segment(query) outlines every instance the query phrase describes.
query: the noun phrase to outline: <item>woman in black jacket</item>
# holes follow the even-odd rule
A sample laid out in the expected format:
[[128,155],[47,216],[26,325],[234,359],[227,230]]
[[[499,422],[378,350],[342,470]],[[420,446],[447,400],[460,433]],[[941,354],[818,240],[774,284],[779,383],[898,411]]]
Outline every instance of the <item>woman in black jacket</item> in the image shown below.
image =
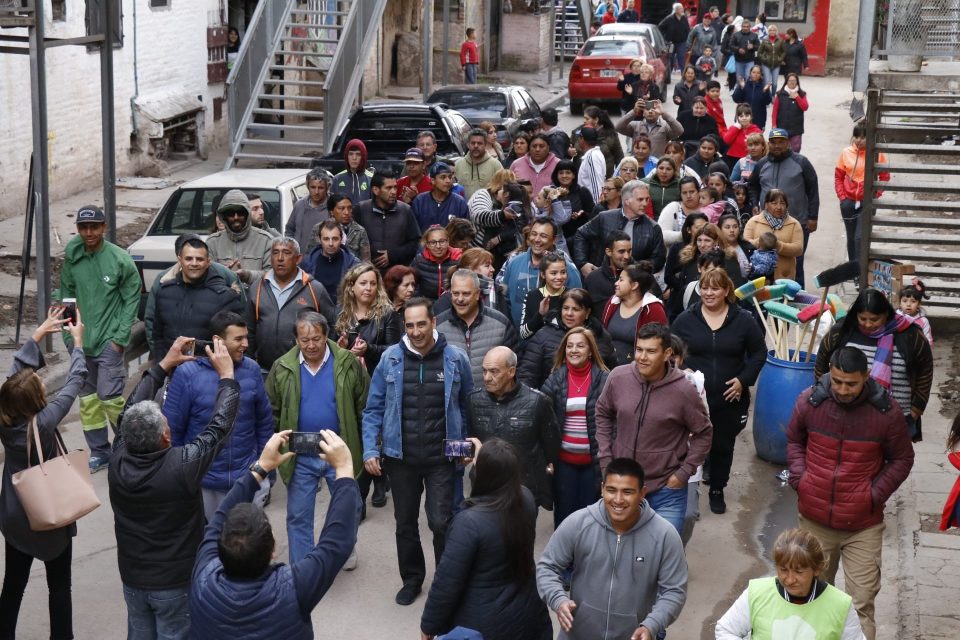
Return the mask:
[[570,514],[597,501],[600,495],[600,473],[596,435],[595,411],[596,403],[605,384],[609,371],[602,358],[593,332],[584,326],[570,329],[562,339],[553,361],[553,370],[541,389],[553,402],[555,415],[561,425],[561,443],[554,475],[554,517],[555,529]]
[[552,624],[547,608],[538,596],[535,578],[534,549],[537,509],[532,494],[521,483],[521,461],[514,447],[501,439],[492,438],[481,446],[478,440],[472,439],[478,449],[472,493],[463,510],[455,515],[448,530],[444,552],[439,564],[422,614],[420,626],[422,638],[433,638],[459,626],[479,632],[485,640],[550,640],[553,636]]
[[572,247],[573,239],[577,229],[590,220],[593,216],[595,204],[589,189],[580,185],[577,181],[576,164],[570,160],[560,160],[554,169],[552,175],[552,185],[558,187],[564,187],[568,193],[558,199],[565,208],[569,206],[572,218],[561,227],[568,246]]
[[677,115],[677,119],[680,120],[681,115],[691,110],[696,97],[702,97],[704,93],[699,81],[696,78],[696,69],[691,65],[687,65],[682,72],[681,80],[675,84],[673,92],[673,102],[678,106]]
[[788,28],[786,31],[787,36],[786,51],[783,64],[780,72],[784,75],[795,72],[798,76],[802,75],[804,70],[809,67],[807,50],[802,40],[800,40],[797,31],[793,28]]
[[684,128],[679,140],[684,143],[685,155],[692,156],[696,151],[702,138],[707,135],[712,135],[719,139],[719,135],[716,120],[707,113],[707,105],[702,96],[693,97],[691,110],[682,112],[678,115],[677,119]]
[[711,422],[713,426],[713,439],[708,459],[710,483],[709,499],[711,511],[718,514],[725,513],[726,507],[723,491],[728,482],[736,437],[746,426],[750,401],[749,387],[754,384],[765,362],[767,350],[764,335],[752,315],[736,305],[733,282],[723,269],[706,271],[700,278],[700,290],[701,302],[682,312],[671,325],[671,330],[687,344],[686,367],[703,372]]
[[519,360],[517,375],[519,381],[535,389],[539,389],[555,366],[555,358],[564,336],[569,330],[582,327],[592,331],[598,346],[601,357],[608,367],[616,366],[616,358],[614,346],[609,334],[597,318],[591,316],[592,298],[586,289],[574,288],[566,291],[560,298],[560,306],[558,323],[545,325],[525,344]]
[[0,638],[11,638],[15,636],[20,607],[34,558],[44,561],[49,594],[50,638],[73,638],[71,587],[72,538],[76,536],[77,530],[75,523],[48,531],[33,531],[13,484],[13,475],[38,462],[35,448],[28,462],[27,457],[28,426],[33,420],[39,434],[44,460],[59,455],[57,442],[60,438],[57,427],[70,410],[88,374],[83,349],[83,326],[78,316],[75,324],[66,325],[73,339],[69,373],[63,388],[48,402],[44,383],[35,372],[45,364],[38,343],[48,335],[60,333],[63,324],[61,308],[51,312],[15,356],[11,374],[0,388],[0,440],[3,444],[5,459],[0,496],[0,528],[5,540],[5,568],[2,593],[0,597]]
[[399,342],[403,334],[401,317],[393,308],[378,270],[371,263],[360,263],[348,271],[341,284],[335,329],[339,337],[338,343],[341,348],[348,349],[366,366],[368,374],[372,375],[384,351],[389,347]]
[[690,214],[685,217],[681,227],[681,241],[674,244],[669,248],[664,269],[664,280],[667,287],[667,291],[662,298],[666,301],[666,307],[668,318],[673,319],[683,310],[682,299],[684,292],[692,274],[696,272],[696,260],[700,255],[693,243],[694,239],[708,223],[708,217],[700,212]]

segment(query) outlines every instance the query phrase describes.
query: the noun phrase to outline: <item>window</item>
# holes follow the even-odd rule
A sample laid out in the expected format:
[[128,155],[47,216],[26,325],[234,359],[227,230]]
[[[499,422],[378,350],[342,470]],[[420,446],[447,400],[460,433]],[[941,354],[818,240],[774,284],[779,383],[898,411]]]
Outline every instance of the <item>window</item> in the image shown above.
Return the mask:
[[808,0],[738,0],[738,14],[754,19],[760,12],[764,12],[768,20],[774,20],[781,22],[805,22],[807,17],[807,10]]
[[51,19],[54,21],[66,21],[66,0],[52,0],[51,5]]
[[164,8],[169,8],[172,0],[149,0],[149,6],[151,9]]
[[[180,235],[186,233],[195,233],[204,237],[213,232],[215,211],[223,196],[231,188],[209,188],[205,189],[180,189],[167,202],[162,212],[147,235],[153,236]],[[275,228],[279,228],[281,215],[280,194],[276,189],[241,189],[244,193],[251,192],[258,193],[264,203],[265,215],[269,223]]]
[[583,49],[581,55],[592,57],[638,57],[640,54],[639,42],[632,40],[588,40]]
[[[103,6],[109,0],[86,0],[86,6],[85,23],[87,36],[104,34],[103,21]],[[113,14],[111,17],[111,22],[113,29],[113,42],[114,48],[122,48],[123,44],[123,30],[121,6],[122,2],[112,2]],[[94,44],[87,47],[89,52],[100,50],[99,44]]]

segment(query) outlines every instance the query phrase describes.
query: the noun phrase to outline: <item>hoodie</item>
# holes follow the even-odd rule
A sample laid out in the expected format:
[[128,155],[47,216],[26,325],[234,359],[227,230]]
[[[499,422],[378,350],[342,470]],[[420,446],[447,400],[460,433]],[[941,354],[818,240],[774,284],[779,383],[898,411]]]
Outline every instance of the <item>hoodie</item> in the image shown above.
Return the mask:
[[[348,196],[354,205],[371,198],[370,183],[374,173],[373,169],[368,167],[368,153],[365,145],[360,139],[352,139],[344,146],[343,157],[346,168],[334,176],[331,190],[332,194]],[[360,150],[361,156],[360,170],[355,172],[349,169],[348,152],[354,149]]]
[[[688,572],[681,539],[675,528],[660,516],[644,500],[640,506],[640,518],[627,533],[618,534],[611,524],[603,500],[570,514],[555,531],[537,565],[537,588],[542,599],[554,612],[564,601],[571,600],[577,604],[572,631],[558,634],[560,640],[620,640],[629,638],[640,624],[647,628],[655,638],[678,618],[686,600]],[[573,566],[569,596],[564,592],[562,576],[569,566]]]
[[[211,260],[222,263],[228,266],[236,260],[240,260],[240,268],[244,270],[243,279],[247,284],[270,267],[270,255],[273,236],[268,232],[253,226],[249,202],[241,190],[230,190],[223,197],[217,209],[217,215],[223,222],[225,226],[224,230],[213,233],[206,240]],[[239,208],[247,212],[243,228],[237,232],[232,231],[227,223],[227,213]]]
[[645,486],[651,493],[663,487],[672,474],[685,483],[695,473],[698,466],[704,462],[712,442],[712,426],[706,410],[695,387],[689,384],[681,371],[668,365],[665,377],[655,382],[648,382],[640,374],[634,363],[614,368],[597,402],[596,415],[598,454],[601,469],[605,469],[613,458],[627,457],[638,461],[645,470]]

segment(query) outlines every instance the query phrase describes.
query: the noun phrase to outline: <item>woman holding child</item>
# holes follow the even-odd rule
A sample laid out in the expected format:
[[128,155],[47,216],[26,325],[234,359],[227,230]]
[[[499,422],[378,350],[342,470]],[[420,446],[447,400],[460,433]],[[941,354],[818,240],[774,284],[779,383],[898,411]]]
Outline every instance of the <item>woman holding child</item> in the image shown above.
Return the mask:
[[777,241],[775,249],[778,257],[777,264],[774,274],[775,279],[783,278],[796,279],[796,258],[803,253],[803,233],[800,223],[788,213],[788,202],[786,194],[781,189],[772,189],[767,192],[761,212],[753,217],[745,224],[743,237],[755,247],[760,245],[762,235],[766,232],[772,232],[776,237]]

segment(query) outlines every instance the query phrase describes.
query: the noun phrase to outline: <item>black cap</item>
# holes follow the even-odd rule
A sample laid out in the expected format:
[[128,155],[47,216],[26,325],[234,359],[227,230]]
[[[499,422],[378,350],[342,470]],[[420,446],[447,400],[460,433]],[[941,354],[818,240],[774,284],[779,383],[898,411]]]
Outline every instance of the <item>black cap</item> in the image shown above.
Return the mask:
[[206,242],[199,235],[192,233],[186,233],[188,234],[183,234],[177,237],[175,241],[175,255],[179,257],[182,251],[184,244],[189,241],[197,241],[201,243],[207,248]]
[[105,223],[106,219],[105,214],[102,209],[94,205],[87,205],[80,208],[77,214],[76,220],[76,224],[89,223]]
[[582,127],[580,133],[581,138],[588,143],[592,145],[597,144],[599,138],[599,134],[596,128],[588,127]]

